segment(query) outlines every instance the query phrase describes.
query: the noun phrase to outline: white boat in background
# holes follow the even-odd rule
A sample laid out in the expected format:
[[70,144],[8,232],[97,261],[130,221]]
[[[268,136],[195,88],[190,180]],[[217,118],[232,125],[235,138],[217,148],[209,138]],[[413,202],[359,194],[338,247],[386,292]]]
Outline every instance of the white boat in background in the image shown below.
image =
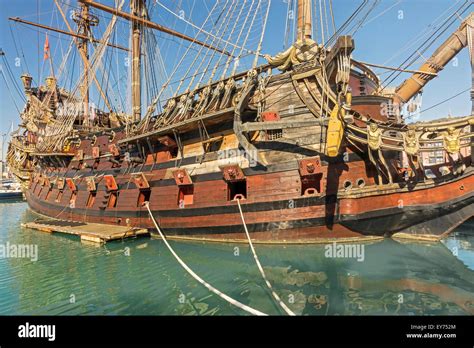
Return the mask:
[[0,181],[0,201],[8,199],[19,199],[23,197],[21,186],[19,183],[14,180],[10,179],[8,179]]

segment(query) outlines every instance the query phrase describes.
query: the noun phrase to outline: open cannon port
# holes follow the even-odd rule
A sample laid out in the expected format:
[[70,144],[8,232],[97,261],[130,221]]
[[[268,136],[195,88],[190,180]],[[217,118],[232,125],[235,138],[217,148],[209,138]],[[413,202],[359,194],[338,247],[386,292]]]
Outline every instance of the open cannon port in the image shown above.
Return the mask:
[[142,207],[145,202],[149,202],[150,201],[151,191],[150,189],[142,189],[144,190],[140,190],[137,202],[137,207]]
[[228,182],[228,200],[230,201],[238,199],[245,199],[247,196],[247,185],[246,180],[238,180],[240,181]]
[[94,191],[93,191],[89,193],[88,199],[86,205],[86,207],[93,207],[96,197],[97,193]]
[[184,186],[179,186],[178,199],[178,205],[180,208],[184,208],[186,206],[191,205],[193,204],[194,196],[194,186],[192,185],[182,185]]
[[115,192],[110,192],[110,195],[108,199],[107,208],[114,208],[116,207],[118,202],[119,192]]
[[302,177],[301,180],[301,194],[304,196],[316,195],[321,193],[321,187],[322,187],[321,183],[323,175],[322,173],[306,177]]

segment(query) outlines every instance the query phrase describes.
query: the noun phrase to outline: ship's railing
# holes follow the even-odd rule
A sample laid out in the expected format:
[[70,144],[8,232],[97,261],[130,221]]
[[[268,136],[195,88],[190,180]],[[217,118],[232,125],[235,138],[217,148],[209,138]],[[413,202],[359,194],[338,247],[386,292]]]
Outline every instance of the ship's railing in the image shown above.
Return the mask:
[[13,166],[10,165],[9,167],[9,171],[15,176],[22,180],[29,180],[31,173],[33,173],[33,169],[25,168],[17,168]]
[[[469,138],[474,138],[474,132],[467,130],[473,120],[472,116],[458,118],[454,120],[450,120],[439,122],[415,124],[411,125],[418,135],[419,139],[420,149],[430,151],[438,151],[444,149],[443,145],[437,146],[436,144],[443,141],[442,133],[451,127],[461,131],[459,138],[461,142],[461,146],[465,147],[470,146]],[[378,124],[378,128],[383,130],[381,149],[404,151],[403,144],[403,138],[400,133],[406,132],[409,128],[405,125],[396,125]],[[348,124],[346,128],[346,135],[351,139],[366,144],[367,142],[367,127],[361,127],[354,124]],[[420,136],[420,134],[428,134],[434,133],[438,134],[433,139],[427,139]],[[395,136],[390,136],[389,133],[395,133]],[[462,132],[465,128],[466,130]]]
[[[150,117],[151,121],[145,129],[140,128],[132,132],[131,136],[119,141],[123,143],[148,137],[152,135],[171,131],[198,121],[211,118],[218,115],[231,111],[233,107],[231,103],[227,105],[219,107],[195,110],[181,117],[172,120],[166,121],[162,119],[164,113],[158,114]],[[190,91],[172,97],[176,102],[176,106],[181,98],[191,96],[193,97],[193,108],[199,105],[201,93],[206,89],[210,90],[208,97],[212,97],[213,92],[220,84],[224,83],[224,85],[232,79],[235,85],[231,96],[233,97],[238,94],[248,77],[249,71],[245,71],[238,74],[213,82]],[[268,63],[255,68],[254,70],[257,76],[266,72],[271,75],[271,67]]]
[[29,153],[35,151],[35,144],[27,143],[29,142],[25,139],[27,138],[22,138],[22,140],[20,140],[17,138],[12,138],[9,143],[18,149],[24,152],[28,152]]

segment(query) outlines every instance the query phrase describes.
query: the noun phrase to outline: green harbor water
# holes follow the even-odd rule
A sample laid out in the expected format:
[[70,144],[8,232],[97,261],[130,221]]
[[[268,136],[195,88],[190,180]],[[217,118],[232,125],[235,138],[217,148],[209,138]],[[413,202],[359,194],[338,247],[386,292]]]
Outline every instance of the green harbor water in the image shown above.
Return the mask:
[[[24,202],[0,203],[0,245],[37,245],[37,261],[25,258],[0,257],[0,315],[241,315],[246,313],[214,295],[188,275],[178,264],[160,239],[144,238],[111,243],[100,247],[81,244],[77,237],[56,234],[52,235],[23,228],[19,224],[36,219]],[[387,240],[365,245],[363,262],[353,258],[327,258],[324,245],[300,246],[270,246],[256,245],[257,253],[270,281],[277,292],[295,313],[307,315],[474,315],[474,218],[457,228],[444,242],[430,244]],[[191,268],[205,280],[228,295],[254,308],[272,315],[283,314],[273,300],[257,268],[249,247],[245,245],[170,242],[176,251]]]

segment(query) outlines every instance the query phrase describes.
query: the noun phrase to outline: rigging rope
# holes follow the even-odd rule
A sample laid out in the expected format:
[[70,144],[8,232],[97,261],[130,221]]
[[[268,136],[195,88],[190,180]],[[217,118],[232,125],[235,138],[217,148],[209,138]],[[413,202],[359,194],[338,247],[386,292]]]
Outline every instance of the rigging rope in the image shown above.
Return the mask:
[[[415,63],[419,58],[417,54],[421,55],[425,52],[435,43],[437,39],[447,31],[451,25],[457,21],[459,15],[462,15],[472,4],[472,3],[464,9],[462,8],[468,3],[466,2],[461,5],[459,9],[445,19],[439,28],[434,31],[415,51],[398,66],[398,68],[406,69]],[[381,90],[381,92],[397,78],[402,72],[394,72],[385,78],[382,82],[384,86]],[[460,14],[457,13],[462,10]],[[438,34],[439,30],[441,32]]]
[[[321,42],[324,47],[325,44],[325,38],[324,27],[324,23],[322,7],[322,0],[320,0],[319,3],[320,22],[321,28]],[[304,22],[305,22],[304,18],[303,21]],[[304,14],[304,11],[303,12]]]
[[249,313],[255,315],[263,316],[268,315],[244,304],[238,301],[223,293],[205,281],[194,272],[177,254],[168,242],[165,236],[162,232],[151,211],[149,206],[149,202],[145,202],[144,204],[148,211],[149,215],[165,245],[174,257],[178,262],[192,277],[209,290],[231,304]]
[[[431,31],[432,31],[438,28],[430,24],[421,32],[416,34],[416,36],[406,43],[403,47],[398,50],[388,59],[383,63],[385,65],[392,61],[392,60],[396,58],[406,51],[418,42],[422,40],[427,35],[431,36]],[[438,23],[445,14],[450,12],[450,10],[456,6],[461,0],[456,0],[456,3],[451,6],[441,13],[438,17],[433,20],[433,23]],[[465,4],[466,2],[469,0],[465,0]]]
[[[188,90],[191,89],[195,77],[200,73],[201,76],[197,84],[196,89],[200,87],[202,82],[210,67],[217,52],[213,50],[208,49],[206,53],[202,58],[202,60],[196,71],[198,71],[198,74],[194,74],[188,86]],[[231,7],[231,11],[227,12],[225,17],[221,24],[220,29],[219,27],[218,32],[220,32],[223,25],[224,27],[222,37],[226,35],[229,28],[229,25],[232,21],[233,16],[236,9],[235,0],[233,0]],[[202,65],[205,61],[209,62],[202,72],[199,71]],[[216,64],[216,69],[220,60],[224,54],[221,51],[220,55],[219,60]],[[211,44],[213,47],[216,43],[214,38]],[[207,56],[208,53],[212,53],[209,59]],[[226,50],[228,44],[226,44],[223,50]],[[231,29],[235,29],[235,25],[234,27]],[[235,24],[238,22],[236,20]]]
[[336,31],[336,29],[335,18],[333,8],[333,0],[329,0],[329,4],[331,19],[333,31],[333,35]]
[[[236,28],[238,23],[238,19],[241,15],[244,9],[247,0],[244,0],[243,4],[240,9],[238,14],[237,15],[237,20],[235,20],[233,27],[230,33],[229,34],[229,39],[231,38]],[[221,54],[216,64],[215,65],[210,77],[207,83],[211,84],[215,75],[217,71],[220,66],[220,62],[224,55],[222,54]],[[227,50],[227,43],[224,48],[224,50]],[[234,51],[235,47],[234,45],[232,51]],[[226,61],[230,58],[232,57],[230,55]]]
[[[206,47],[206,52],[203,56],[202,53],[205,47],[201,46],[199,50],[196,54],[192,62],[189,66],[185,74],[181,78],[178,87],[176,88],[174,96],[176,97],[180,92],[180,90],[185,80],[189,77],[188,74],[190,73],[198,59],[201,58],[201,63],[200,61],[199,67],[201,66],[205,59],[210,49]],[[223,12],[225,11],[226,7],[230,0],[226,0],[226,2],[221,10],[217,20],[214,23],[211,31],[217,28],[218,32],[221,29],[224,21],[221,22],[218,28],[217,25],[220,22],[219,19]],[[191,80],[186,89],[187,92],[194,81],[196,74],[191,75]],[[215,40],[214,38],[211,42],[211,46],[214,44]],[[209,37],[209,35],[206,35],[206,41]],[[226,14],[228,15],[228,10]],[[198,70],[199,68],[195,69]],[[197,34],[196,37],[197,39]]]
[[[243,48],[245,46],[251,32],[251,27],[252,29],[258,10],[258,9],[260,6],[260,1],[258,1],[258,4],[256,9],[254,12],[254,16],[253,16],[250,24],[249,29],[245,38],[244,37],[244,42],[242,45]],[[234,64],[233,70],[232,71],[231,76],[234,76],[238,66],[237,64]],[[237,57],[236,56],[236,61],[240,61],[239,60],[242,56],[243,51],[242,48]],[[251,13],[247,14],[250,15],[250,14]]]
[[[157,6],[158,5],[174,16],[185,22],[187,24],[196,29],[200,28],[193,23],[185,19],[184,17],[177,14],[164,5],[159,1],[156,1]],[[254,51],[247,49],[236,44],[226,40],[221,37],[218,37],[204,30],[201,32],[210,36],[210,37],[218,39],[219,41],[232,46],[235,48],[241,48],[245,49],[248,53],[255,53]]]
[[[15,48],[17,55],[17,57],[20,57],[20,55],[16,41],[12,28],[12,24],[10,22],[9,24],[9,28],[10,32]],[[29,70],[28,66],[27,61],[24,54],[23,48],[20,41],[21,58],[22,56],[26,69],[26,70],[29,74]],[[14,22],[14,26],[16,23],[17,22]]]
[[328,40],[326,43],[326,46],[330,47],[340,34],[346,29],[359,14],[368,4],[368,0],[364,0],[364,1],[351,15],[338,29]]
[[0,65],[0,71],[5,82],[6,88],[7,89],[16,109],[19,114],[21,113],[19,108],[11,91],[9,87],[9,85],[4,73],[3,69]]
[[[156,107],[156,106],[165,90],[167,89],[170,83],[172,78],[176,72],[183,62],[185,58],[191,49],[192,45],[189,45],[184,53],[181,58],[175,66],[168,79],[161,88],[159,93],[154,97],[153,102],[149,106],[146,113],[145,117],[143,117],[138,126],[139,129],[146,128],[151,117]],[[206,18],[201,28],[202,30],[205,25],[211,17],[213,12],[219,3],[219,0],[217,0]],[[194,42],[198,36],[201,32],[201,30],[195,35]],[[175,93],[175,97],[177,92],[180,89],[178,88]]]
[[468,44],[469,54],[471,65],[471,103],[472,101],[471,115],[474,115],[474,29],[473,27],[469,25],[467,29],[467,38]]
[[[440,102],[425,109],[419,112],[420,114],[430,110],[451,100],[471,90],[471,88],[468,88]],[[406,117],[409,118],[411,117]]]
[[257,255],[249,234],[240,203],[240,199],[236,199],[240,214],[248,242],[254,258],[258,268],[264,280],[272,295],[281,307],[287,314],[291,316],[295,316],[295,313],[288,308],[287,306],[276,293],[273,289],[271,284],[268,280],[261,264]]
[[[226,75],[228,69],[232,60],[233,60],[236,46],[234,47],[231,53],[231,57],[230,55],[227,60],[221,76],[221,79],[224,79]],[[241,28],[237,38],[236,42],[239,42],[242,34],[244,32],[246,25],[245,27],[248,17],[247,15]],[[252,9],[255,2],[255,0],[252,0],[249,10],[250,13]],[[244,1],[247,2],[247,0]]]
[[[11,80],[11,85],[12,83],[13,87],[20,98],[23,102],[26,102],[26,100],[23,93],[21,88],[20,88],[18,83],[13,73],[6,57],[6,53],[2,51],[2,56],[7,72],[8,75]],[[9,86],[9,84],[6,85]]]
[[374,17],[370,19],[363,24],[363,26],[368,24],[372,22],[378,18],[382,16],[401,3],[404,0],[398,0],[397,2],[393,4],[389,7],[386,9],[382,11]]
[[[68,134],[72,127],[77,115],[77,111],[74,107],[73,110],[66,110],[66,112],[59,116],[55,123],[46,126],[46,134],[47,138],[43,142],[39,143],[37,147],[39,151],[46,151],[52,147],[53,150],[62,147],[62,141]],[[118,17],[114,15],[105,32],[101,41],[102,41],[99,47],[94,53],[89,65],[89,71],[91,76],[94,76],[105,51],[107,45],[111,36],[112,31],[115,26]],[[74,95],[78,88],[82,85],[84,79],[83,75],[70,94],[67,100],[68,102],[75,99]],[[89,79],[86,87],[89,89],[93,79]],[[122,0],[118,7],[119,11],[123,5],[124,0]]]
[[264,37],[266,29],[268,19],[269,15],[269,12],[271,4],[271,0],[268,0],[268,3],[267,8],[262,27],[262,31],[260,39],[257,47],[257,51],[255,55],[254,61],[252,67],[253,68],[255,68],[256,67],[258,63],[258,59],[261,54],[260,53],[262,48],[262,44]]
[[288,44],[289,35],[290,27],[291,24],[289,20],[291,16],[290,15],[290,9],[292,5],[292,1],[294,0],[288,0],[287,10],[286,15],[285,28],[284,32],[285,32],[283,47],[283,49],[286,49]]
[[380,1],[381,0],[376,0],[372,5],[367,11],[360,21],[353,26],[349,31],[349,32],[351,36],[355,36],[355,35],[360,28],[363,27],[364,23],[372,11],[379,5]]

